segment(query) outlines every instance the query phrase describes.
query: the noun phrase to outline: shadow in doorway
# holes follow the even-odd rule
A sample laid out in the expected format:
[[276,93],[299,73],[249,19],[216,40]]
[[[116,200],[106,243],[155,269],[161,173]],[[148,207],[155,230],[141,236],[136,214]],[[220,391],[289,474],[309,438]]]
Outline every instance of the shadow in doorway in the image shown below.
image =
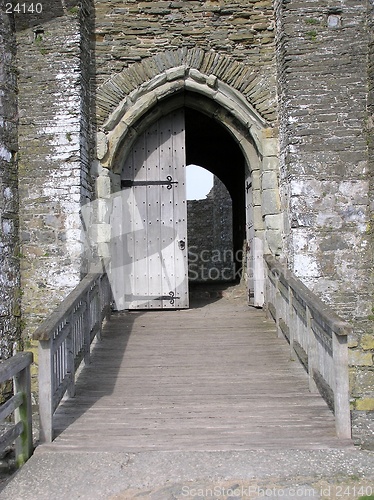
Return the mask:
[[190,308],[200,308],[204,306],[221,300],[227,298],[242,299],[244,303],[246,300],[246,288],[244,283],[238,283],[237,281],[229,282],[215,282],[211,281],[206,283],[198,282],[190,282],[189,286]]

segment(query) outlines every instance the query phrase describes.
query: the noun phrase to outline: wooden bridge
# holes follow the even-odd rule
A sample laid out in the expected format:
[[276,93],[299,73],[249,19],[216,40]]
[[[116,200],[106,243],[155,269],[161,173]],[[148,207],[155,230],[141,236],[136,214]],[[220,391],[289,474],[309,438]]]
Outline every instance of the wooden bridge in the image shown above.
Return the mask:
[[319,394],[309,392],[307,376],[299,363],[291,359],[289,345],[277,337],[274,323],[267,319],[262,311],[248,308],[243,299],[222,299],[215,301],[198,301],[191,310],[123,313],[116,314],[104,329],[102,339],[95,347],[91,364],[82,372],[76,387],[76,396],[64,402],[57,411],[54,425],[57,436],[51,446],[56,450],[62,449],[123,451],[166,450],[229,450],[255,448],[289,447],[306,448],[338,447],[343,444],[336,438],[334,417]]
[[[76,397],[64,398],[59,405],[51,399],[47,411],[41,406],[43,449],[89,451],[119,451],[134,452],[150,450],[234,450],[260,448],[338,448],[352,445],[347,436],[337,437],[335,417],[318,392],[311,392],[308,376],[288,343],[278,335],[275,323],[261,310],[248,307],[244,297],[234,297],[230,296],[217,299],[196,299],[189,310],[138,311],[113,314],[103,328],[100,341],[94,343],[89,364],[83,368],[73,389],[67,392]],[[59,350],[64,343],[60,341],[54,350],[55,372],[60,372],[60,380],[64,380],[64,358]],[[89,286],[91,297],[86,303],[92,302],[103,295],[102,289]],[[43,344],[50,344],[51,340],[41,340],[41,369],[47,364],[43,360]],[[70,305],[76,312],[83,308],[73,301]],[[91,332],[96,321],[91,318]]]
[[[347,338],[350,328],[293,276],[277,262],[267,259],[267,312],[249,307],[242,294],[228,293],[221,297],[195,299],[190,309],[121,312],[110,315],[111,291],[107,274],[88,275],[39,328],[34,337],[39,340],[39,399],[41,443],[37,450],[72,451],[120,451],[124,452],[201,450],[218,451],[260,449],[311,449],[351,447],[348,384],[348,363]],[[30,447],[30,425],[19,424],[9,433],[27,445],[26,456]],[[3,380],[16,374],[9,362],[0,373]],[[0,412],[5,415],[22,403],[17,394],[17,401]],[[31,422],[30,414],[24,421]]]

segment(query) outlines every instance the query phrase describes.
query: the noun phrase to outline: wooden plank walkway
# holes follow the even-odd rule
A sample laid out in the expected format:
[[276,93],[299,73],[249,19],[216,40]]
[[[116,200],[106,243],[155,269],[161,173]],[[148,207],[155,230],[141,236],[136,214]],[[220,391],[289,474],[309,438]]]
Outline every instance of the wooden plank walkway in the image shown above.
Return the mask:
[[83,370],[78,380],[76,397],[63,403],[56,415],[58,435],[52,444],[42,446],[40,450],[115,451],[133,452],[146,451],[229,450],[291,448],[307,449],[348,447],[352,443],[339,441],[335,436],[333,416],[320,396],[309,392],[306,374],[297,361],[290,360],[289,345],[282,339],[277,338],[273,322],[267,319],[263,311],[248,307],[242,298],[223,298],[215,301],[199,301],[190,310],[116,313],[105,327],[102,341],[95,346],[91,364]]

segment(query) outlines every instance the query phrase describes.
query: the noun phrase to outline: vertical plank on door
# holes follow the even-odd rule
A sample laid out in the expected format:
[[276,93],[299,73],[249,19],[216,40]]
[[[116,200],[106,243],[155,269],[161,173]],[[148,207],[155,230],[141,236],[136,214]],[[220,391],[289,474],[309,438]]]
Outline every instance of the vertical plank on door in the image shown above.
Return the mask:
[[188,308],[189,304],[188,295],[188,272],[187,249],[187,213],[186,190],[185,140],[185,127],[183,110],[175,114],[172,123],[173,127],[172,134],[172,146],[174,178],[178,180],[173,191],[174,196],[173,211],[174,226],[176,231],[176,236],[174,240],[174,255],[175,293],[178,298],[175,301],[176,307],[183,308]]
[[[159,185],[149,185],[145,188],[146,192],[147,211],[146,214],[147,234],[148,238],[147,240],[146,255],[148,279],[147,278],[148,288],[147,295],[150,297],[156,297],[160,295],[161,285],[161,257],[160,234],[160,210],[161,194]],[[156,122],[153,127],[150,127],[146,133],[146,142],[147,152],[145,166],[146,164],[146,175],[147,181],[160,181],[160,131],[159,122]],[[156,300],[150,299],[147,304],[147,308],[158,308]],[[147,290],[146,285],[143,290]]]
[[[175,292],[174,271],[174,265],[173,261],[175,233],[173,221],[173,212],[174,194],[175,184],[170,190],[164,184],[161,188],[161,215],[160,220],[161,254],[162,263],[161,270],[161,296],[168,296],[171,291]],[[160,132],[160,153],[161,175],[165,181],[170,175],[174,181],[173,156],[172,145],[171,141],[172,129],[171,116],[165,118],[161,121]],[[170,300],[162,300],[161,304],[161,308],[166,308],[171,305]]]

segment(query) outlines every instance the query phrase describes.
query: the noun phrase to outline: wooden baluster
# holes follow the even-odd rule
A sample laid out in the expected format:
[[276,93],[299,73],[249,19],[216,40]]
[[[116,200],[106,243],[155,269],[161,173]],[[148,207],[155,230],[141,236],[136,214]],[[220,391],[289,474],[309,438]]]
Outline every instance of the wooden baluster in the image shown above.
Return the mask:
[[106,315],[105,317],[106,321],[110,321],[111,317],[111,290],[108,276],[106,273],[103,278],[105,282],[105,300],[104,305],[106,309]]
[[87,366],[90,362],[90,354],[91,332],[90,309],[90,291],[88,288],[85,298],[86,308],[85,308],[83,324],[84,344],[84,362]]
[[282,331],[280,327],[280,320],[281,318],[280,313],[282,310],[282,298],[281,293],[279,289],[279,285],[280,281],[279,276],[278,274],[275,279],[275,283],[276,283],[274,302],[275,302],[276,321],[277,334],[279,338],[284,338],[283,332]]
[[284,299],[285,303],[285,306],[288,310],[286,314],[286,320],[289,331],[289,340],[291,351],[291,360],[296,358],[294,350],[294,344],[295,336],[298,337],[296,334],[296,330],[298,327],[298,323],[295,312],[293,306],[294,295],[292,291],[291,286],[288,286],[288,309],[286,299]]
[[75,397],[75,370],[74,347],[74,340],[75,316],[73,311],[70,316],[69,320],[70,326],[69,333],[66,339],[65,356],[65,360],[66,366],[63,366],[63,373],[69,374],[69,381],[67,389],[67,393],[69,397]]
[[102,329],[103,317],[104,303],[103,298],[102,279],[102,275],[98,278],[97,282],[98,290],[98,297],[97,299],[98,303],[98,307],[97,316],[99,323],[99,329],[97,335],[97,339],[100,340],[102,339]]
[[310,308],[306,305],[306,316],[308,339],[308,370],[309,388],[310,392],[318,392],[318,389],[314,379],[314,373],[317,368],[318,370],[318,361],[317,344],[317,340],[314,333],[312,329],[312,314]]

